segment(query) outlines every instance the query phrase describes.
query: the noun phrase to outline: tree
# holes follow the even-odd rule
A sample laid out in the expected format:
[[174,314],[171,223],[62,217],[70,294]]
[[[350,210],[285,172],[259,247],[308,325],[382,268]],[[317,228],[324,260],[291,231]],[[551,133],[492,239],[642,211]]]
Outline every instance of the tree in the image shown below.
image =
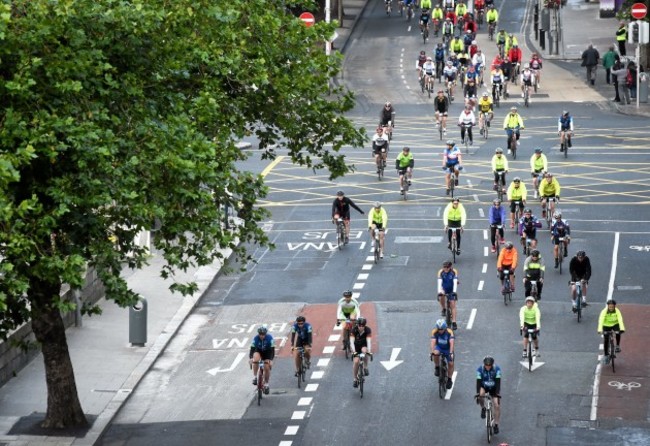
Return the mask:
[[[47,413],[42,427],[61,428],[86,424],[77,393],[61,315],[75,307],[58,296],[63,282],[80,289],[87,266],[96,269],[105,287],[106,297],[121,306],[133,305],[138,297],[119,276],[124,265],[136,269],[146,264],[147,252],[133,244],[134,236],[157,220],[163,222],[152,243],[166,261],[160,275],[171,278],[176,270],[209,263],[220,256],[218,249],[230,247],[242,261],[250,258],[242,245],[270,243],[257,224],[268,214],[252,205],[267,193],[262,178],[237,166],[245,157],[234,144],[245,135],[255,133],[262,142],[259,155],[266,159],[275,157],[267,145],[281,140],[295,163],[315,169],[328,169],[332,179],[350,170],[339,150],[343,145],[362,146],[365,134],[342,115],[353,107],[353,95],[339,88],[329,92],[329,79],[339,71],[340,59],[313,49],[335,30],[324,22],[308,28],[286,11],[283,2],[252,0],[217,2],[210,0],[63,0],[18,0],[0,5],[0,90],[3,100],[0,123],[0,335],[6,340],[7,332],[30,319],[43,352],[48,395]],[[227,231],[223,226],[225,204],[235,208],[244,203],[248,217],[242,225]],[[196,284],[174,283],[173,290],[186,294],[196,291]]]

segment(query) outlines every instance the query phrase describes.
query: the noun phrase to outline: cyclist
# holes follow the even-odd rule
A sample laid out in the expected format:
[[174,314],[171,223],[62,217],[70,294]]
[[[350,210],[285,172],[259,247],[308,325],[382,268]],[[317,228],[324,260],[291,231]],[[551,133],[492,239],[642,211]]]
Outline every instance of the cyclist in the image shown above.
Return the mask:
[[496,251],[496,242],[497,226],[502,226],[498,229],[500,242],[504,244],[504,232],[503,225],[505,225],[505,208],[501,206],[501,201],[498,199],[493,199],[493,206],[490,208],[488,217],[490,226],[491,250],[494,254]]
[[463,52],[464,48],[464,44],[460,37],[458,36],[454,36],[450,43],[450,52],[457,53],[459,53]]
[[431,8],[431,0],[422,0],[421,5],[420,18],[419,25],[422,34],[424,29],[429,27],[429,23],[431,16],[430,10]]
[[464,96],[466,99],[466,105],[470,99],[475,97],[477,89],[478,75],[473,65],[470,65],[465,73],[464,86]]
[[443,40],[446,40],[447,42],[451,41],[454,30],[454,23],[453,23],[451,18],[447,16],[442,26]]
[[497,91],[500,96],[504,94],[505,75],[500,64],[492,67],[491,74],[492,96],[496,98]]
[[513,45],[508,52],[507,56],[512,63],[516,65],[521,63],[523,59],[523,57],[521,47],[520,49],[518,45]]
[[473,60],[474,55],[480,50],[478,44],[476,40],[473,40],[468,50],[469,51],[469,55]]
[[454,99],[453,91],[458,71],[457,67],[454,66],[452,61],[448,60],[445,67],[443,71],[443,76],[446,83],[448,87],[449,93],[449,99],[452,100]]
[[444,15],[443,11],[439,3],[433,8],[432,13],[432,18],[434,25],[434,32],[436,36],[438,35],[440,24],[443,21]]
[[485,356],[483,360],[483,365],[479,366],[477,370],[477,375],[476,390],[478,398],[478,402],[481,407],[481,418],[486,419],[486,410],[484,406],[483,397],[486,393],[492,396],[494,409],[494,433],[499,434],[500,406],[500,398],[501,370],[499,366],[495,364],[494,358],[490,356]]
[[516,139],[515,143],[517,144],[520,138],[520,130],[523,130],[525,128],[521,117],[518,113],[516,107],[511,107],[510,113],[505,117],[503,127],[507,134],[508,139],[507,142],[508,154],[512,153],[511,152],[510,142],[514,131]]
[[459,173],[462,168],[462,151],[456,146],[454,141],[450,139],[446,141],[446,147],[443,153],[443,162],[442,167],[446,172],[446,192],[448,196],[450,193],[450,182],[453,173],[455,185],[458,185]]
[[488,92],[484,92],[481,98],[478,102],[479,116],[479,122],[480,134],[483,135],[486,127],[490,127],[490,123],[493,117],[493,104],[492,100],[489,95]]
[[509,51],[513,46],[518,45],[518,41],[516,37],[515,37],[513,33],[509,33],[505,45],[504,51],[506,54],[510,52]]
[[422,49],[419,54],[418,58],[416,61],[416,70],[418,74],[418,81],[422,83],[422,69],[423,65],[427,62],[428,57],[427,59],[426,52]]
[[524,216],[520,219],[519,224],[519,234],[521,238],[522,245],[525,247],[526,243],[526,239],[530,240],[531,250],[536,249],[537,242],[536,237],[536,229],[542,227],[542,223],[538,220],[536,216],[532,215],[532,210],[528,208],[524,210]]
[[503,93],[505,98],[509,98],[508,85],[508,80],[514,83],[516,74],[515,70],[515,66],[513,64],[507,56],[505,56],[501,64],[501,68],[503,72],[504,76]]
[[444,8],[447,11],[453,11],[455,7],[455,1],[453,0],[443,0]]
[[[518,254],[516,249],[514,249],[513,243],[509,241],[505,243],[505,248],[500,251],[497,263],[498,276],[501,283],[501,288],[502,292],[515,292],[515,272],[518,262]],[[510,270],[511,281],[510,290],[506,290],[504,284],[505,276],[503,272],[505,270]]]
[[467,132],[467,138],[469,138],[469,146],[473,145],[472,125],[473,127],[476,121],[475,116],[470,106],[465,106],[458,119],[458,124],[461,130],[461,139],[464,144]]
[[531,251],[530,256],[526,258],[523,266],[524,274],[525,297],[531,296],[532,285],[529,281],[537,281],[537,301],[541,300],[545,269],[545,264],[544,260],[541,256],[539,251],[536,249]]
[[[562,219],[561,211],[556,210],[553,216],[554,217],[554,221],[551,227],[551,239],[554,245],[555,268],[558,268],[559,264],[559,257],[562,255],[567,258],[568,245],[570,242],[570,226],[568,221]],[[560,247],[560,238],[564,238],[562,247]]]
[[463,36],[463,51],[467,53],[469,48],[471,45],[472,41],[474,41],[475,36],[470,29],[466,29],[465,34]]
[[568,111],[564,110],[558,120],[558,133],[560,137],[560,151],[563,153],[564,149],[563,145],[566,137],[566,142],[568,147],[572,146],[571,140],[571,136],[574,130],[573,119],[570,115]]
[[359,360],[358,353],[367,353],[364,359],[364,367],[365,376],[369,376],[368,359],[368,355],[371,355],[371,339],[372,331],[367,325],[366,319],[358,316],[356,325],[353,327],[351,335],[354,339],[354,344],[355,354],[353,358],[353,387],[358,387],[357,375],[359,364]]
[[[532,83],[534,74],[530,67],[528,63],[526,63],[523,70],[521,71],[520,76],[521,88],[522,92],[521,94],[523,99],[525,96],[525,87],[532,87]],[[530,103],[530,97],[529,100]]]
[[472,57],[472,65],[474,65],[475,69],[478,74],[478,79],[480,86],[484,86],[484,81],[483,76],[485,68],[486,61],[481,49],[477,49],[475,54]]
[[527,191],[526,187],[523,183],[519,177],[515,177],[509,187],[507,193],[507,197],[510,202],[510,228],[515,228],[515,212],[518,205],[522,210],[526,203],[527,195]]
[[546,172],[548,169],[548,163],[546,155],[544,155],[542,149],[538,147],[536,147],[533,154],[530,159],[531,175],[533,179],[534,198],[537,198],[538,192],[539,182],[538,178],[542,172]]
[[[447,311],[451,311],[452,327],[453,330],[457,330],[456,317],[456,302],[458,298],[457,294],[458,278],[458,271],[454,268],[452,268],[452,262],[448,260],[443,263],[443,267],[438,271],[437,278],[437,288],[438,292],[437,297],[441,307],[441,315],[446,316]],[[449,295],[449,301],[451,308],[446,308],[446,295]]]
[[435,365],[435,369],[434,373],[437,378],[440,374],[440,356],[444,356],[447,360],[448,368],[448,377],[446,385],[447,390],[453,387],[452,377],[454,368],[454,355],[455,339],[453,331],[448,328],[445,319],[439,319],[431,333],[431,356]]
[[[506,181],[506,174],[509,170],[509,166],[507,158],[503,156],[503,149],[499,147],[495,149],[495,154],[492,158],[491,163],[494,179],[494,183],[493,188],[496,192],[501,186],[505,191]],[[502,173],[501,179],[499,173]]]
[[507,51],[505,51],[505,47],[507,38],[508,37],[504,29],[500,29],[497,34],[495,39],[498,50],[497,54],[501,56],[502,57],[507,54]]
[[615,352],[617,353],[621,352],[620,343],[621,339],[621,335],[625,332],[625,328],[622,313],[616,306],[616,300],[610,299],[606,302],[606,307],[601,312],[599,316],[598,327],[598,333],[604,335],[604,352],[605,364],[609,364],[609,337],[612,331],[618,332],[616,335],[616,343]]
[[350,211],[350,206],[362,214],[366,213],[354,203],[350,198],[346,197],[343,191],[339,190],[336,197],[333,202],[332,207],[332,222],[335,223],[340,218],[344,219],[345,229],[345,244],[349,243],[350,223],[351,214]]
[[533,52],[531,60],[529,61],[529,65],[535,76],[538,88],[542,87],[541,86],[541,79],[542,61],[540,57],[537,52]]
[[577,252],[576,256],[573,257],[570,262],[569,269],[571,277],[572,285],[571,293],[573,306],[573,312],[576,312],[577,308],[576,301],[576,291],[575,282],[580,281],[584,281],[582,288],[582,305],[587,306],[587,287],[591,274],[591,268],[590,259],[583,250]]
[[275,354],[275,342],[273,336],[269,333],[266,325],[262,325],[257,330],[257,334],[253,339],[250,346],[249,359],[249,365],[252,365],[253,375],[254,377],[252,382],[254,386],[258,384],[257,377],[259,369],[259,361],[263,360],[265,365],[264,370],[264,393],[269,394],[269,385],[273,359]]
[[522,358],[527,358],[528,336],[527,330],[530,329],[534,330],[533,337],[534,348],[532,351],[532,356],[540,357],[539,350],[539,342],[538,335],[541,328],[541,313],[538,305],[535,304],[535,298],[528,296],[525,301],[525,305],[521,307],[519,315],[520,323],[520,330],[523,335],[523,349]]
[[312,340],[312,327],[310,323],[306,322],[306,318],[303,316],[298,316],[291,330],[291,338],[292,350],[294,353],[295,369],[295,376],[297,377],[299,373],[299,353],[297,349],[301,347],[304,349],[305,362],[308,369],[310,366],[310,359]]
[[488,23],[488,27],[492,26],[492,27],[496,28],[498,22],[499,16],[498,11],[495,9],[493,4],[488,6],[490,7],[489,8],[487,13],[486,14],[486,22]]
[[433,80],[436,74],[435,64],[430,56],[426,58],[426,61],[422,67],[420,80],[422,81],[428,90],[429,81],[433,86]]
[[541,181],[539,187],[539,196],[541,200],[542,212],[542,218],[546,218],[547,204],[550,200],[548,211],[552,213],[555,209],[555,203],[560,201],[560,185],[556,178],[554,178],[552,174],[547,172],[544,180]]
[[455,12],[457,18],[461,19],[459,18],[464,17],[467,12],[467,4],[466,6],[464,0],[460,0],[456,3]]
[[444,68],[445,62],[445,49],[440,41],[435,48],[435,57],[436,73],[439,78],[441,77]]
[[398,172],[401,196],[404,194],[404,190],[402,186],[402,181],[404,176],[406,176],[408,185],[411,185],[412,174],[412,170],[414,166],[414,159],[409,147],[404,147],[402,152],[397,156],[396,161],[396,169]]
[[434,100],[434,104],[436,123],[436,128],[442,125],[443,134],[447,135],[446,134],[446,122],[448,114],[449,108],[449,98],[445,95],[443,90],[439,90],[437,95]]
[[[343,297],[338,301],[337,312],[337,326],[348,320],[354,321],[357,318],[361,316],[359,302],[351,296],[354,294],[349,290],[343,291]],[[346,332],[348,329],[347,324],[343,327],[344,335],[344,340],[346,336]],[[343,342],[342,350],[346,350],[345,340]]]
[[379,163],[381,162],[385,165],[386,160],[389,147],[388,136],[384,132],[384,128],[380,126],[377,127],[375,135],[373,135],[372,143],[373,155],[375,159],[375,163],[377,167],[377,173],[379,173],[380,169]]
[[461,250],[460,251],[461,241],[461,233],[463,232],[466,221],[466,213],[464,207],[460,202],[459,198],[455,197],[447,206],[444,211],[443,220],[448,237],[448,249],[451,250],[452,228],[459,228],[461,229],[456,231],[457,243],[457,249],[456,254],[460,256]]
[[384,248],[385,232],[387,228],[387,224],[388,218],[387,213],[380,202],[375,202],[373,209],[369,212],[368,221],[369,231],[371,239],[371,246],[374,250],[375,242],[373,235],[374,228],[379,231],[380,243],[380,257],[383,258]]

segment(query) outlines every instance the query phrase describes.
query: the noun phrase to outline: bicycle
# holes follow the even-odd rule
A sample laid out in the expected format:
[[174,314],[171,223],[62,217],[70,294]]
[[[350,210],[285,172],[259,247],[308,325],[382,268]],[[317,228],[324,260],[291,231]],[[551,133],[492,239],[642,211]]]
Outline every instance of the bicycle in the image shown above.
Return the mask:
[[380,256],[380,232],[377,228],[373,228],[373,238],[375,242],[374,249],[374,263],[377,264],[379,260]]
[[501,242],[502,238],[501,239],[501,234],[503,230],[503,225],[501,224],[497,224],[495,225],[491,225],[495,227],[495,243],[496,249],[495,253],[497,258],[498,258],[500,252],[501,246],[503,243]]
[[367,354],[370,358],[372,362],[374,356],[370,353],[366,353],[360,352],[362,353],[354,353],[353,356],[359,356],[359,364],[357,374],[357,378],[358,386],[360,394],[360,398],[363,398],[364,385],[365,379],[365,364],[364,359]]
[[522,250],[524,257],[526,257],[530,256],[532,241],[531,237],[530,239],[525,233],[521,238],[522,246]]
[[518,128],[513,128],[515,129],[509,129],[510,131],[510,135],[508,136],[507,145],[508,148],[511,152],[514,161],[515,159],[516,161],[517,141],[517,136],[516,134],[518,130]]
[[611,364],[612,368],[612,372],[615,373],[615,360],[616,356],[615,347],[615,337],[621,332],[612,330],[607,330],[603,329],[603,336],[607,333],[608,341],[609,353],[606,360]]
[[506,172],[503,170],[495,172],[497,173],[497,185],[496,183],[497,191],[497,197],[500,202],[503,202],[504,197],[506,193],[505,186],[505,180],[504,182],[505,174]]
[[440,141],[441,140],[443,139],[443,121],[444,117],[442,116],[440,116],[440,121],[438,127]]
[[[539,331],[535,329],[530,328],[526,328],[527,338],[528,339],[527,352],[528,364],[529,372],[533,372],[534,357],[536,357],[532,354],[533,340],[533,336],[537,331],[537,336],[539,336]],[[524,333],[520,330],[520,335]]]
[[529,107],[529,88],[528,84],[525,84],[524,87],[524,103],[525,107]]
[[338,249],[342,251],[342,248],[345,243],[346,237],[345,224],[343,219],[342,218],[338,218],[336,222],[337,243]]
[[[440,354],[440,361],[438,381],[438,391],[440,399],[444,399],[447,391],[446,385],[448,380],[448,365],[446,357],[444,354]],[[432,352],[430,355],[430,360],[433,361],[434,355]]]
[[489,126],[488,121],[488,114],[484,112],[481,111],[479,116],[480,120],[483,124],[482,128],[483,132],[483,136],[487,141],[488,137]]
[[517,225],[518,227],[518,223],[522,216],[524,204],[522,200],[517,200],[515,203],[515,210],[514,215],[515,217],[514,222],[515,222],[514,226],[514,230],[517,231],[518,230]]
[[529,280],[530,286],[531,284],[530,296],[534,298],[537,303],[538,300],[539,293],[538,288],[538,281],[536,280]]
[[564,133],[564,138],[562,142],[561,140],[561,152],[565,153],[563,154],[566,159],[568,156],[568,150],[569,146],[568,144],[571,140],[571,132],[567,131],[563,131],[562,133]]
[[388,149],[388,143],[385,144],[385,145],[381,147],[381,151],[380,155],[376,158],[377,170],[378,180],[381,181],[384,176],[384,172],[386,165],[386,160]]
[[455,186],[456,180],[455,172],[453,168],[443,167],[443,169],[446,173],[448,171],[450,175],[448,186],[450,193],[451,198],[453,199],[454,197]]
[[407,201],[408,197],[408,191],[410,187],[410,185],[409,181],[407,177],[407,169],[401,169],[397,171],[400,179],[400,190],[404,201]]
[[429,36],[429,27],[428,22],[424,27],[422,34],[423,40],[423,44],[427,45],[426,44],[427,40]]
[[298,381],[298,388],[301,388],[301,381],[302,383],[306,382],[306,372],[307,368],[305,356],[303,347],[297,347],[296,349],[299,354],[299,363],[297,379]]
[[477,21],[478,29],[482,29],[481,28],[484,22],[484,16],[485,14],[484,9],[479,9],[478,12],[477,17]]
[[578,281],[574,282],[569,281],[569,285],[575,285],[576,289],[576,293],[575,298],[576,306],[575,311],[578,323],[580,323],[582,316],[582,307],[587,303],[583,304],[582,299],[583,298],[582,293],[582,285],[587,282],[583,280]]
[[488,443],[491,443],[492,437],[494,434],[494,420],[493,407],[492,396],[487,392],[484,396],[475,395],[475,399],[483,398],[484,402],[483,406],[485,409],[486,415],[485,420],[487,433],[487,437]]
[[268,394],[268,390],[265,389],[264,384],[264,370],[265,364],[263,359],[260,359],[258,365],[259,365],[258,369],[257,378],[257,398],[258,406],[261,405],[261,401],[264,394]]
[[559,259],[558,260],[558,265],[559,273],[562,274],[562,267],[564,256],[564,252],[567,249],[565,243],[565,237],[559,237],[558,239],[560,243],[558,251],[558,255]]
[[465,146],[465,153],[467,154],[469,153],[470,139],[469,132],[473,124],[469,123],[464,123],[458,124],[460,128],[466,130],[460,134],[464,134],[463,142]]
[[501,97],[499,85],[495,83],[492,88],[492,96],[494,105],[498,108],[500,107],[500,95]]
[[[457,246],[457,230],[461,229],[460,228],[454,227],[450,227],[452,228],[447,228],[452,231],[451,243],[452,259],[452,260],[455,265],[456,261],[456,257],[458,249]],[[452,178],[451,182],[455,181]]]
[[408,3],[410,4],[407,7],[407,21],[410,21],[414,14],[413,7],[412,3]]
[[512,289],[510,277],[510,269],[503,269],[502,271],[503,277],[503,281],[502,292],[504,300],[504,304],[507,305],[512,302]]
[[429,98],[431,98],[431,95],[434,89],[434,76],[429,75],[425,75],[425,80],[426,88],[428,95]]
[[493,22],[489,22],[488,27],[488,36],[490,41],[493,41],[494,39],[494,34],[496,26],[496,22],[492,21]]
[[441,83],[441,80],[444,69],[444,61],[442,60],[436,60],[436,76],[439,83]]
[[547,200],[546,207],[542,209],[543,213],[545,212],[544,218],[545,218],[547,224],[547,228],[550,230],[553,219],[553,214],[555,210],[556,197],[549,197],[551,196],[547,197],[546,196]]
[[451,298],[452,293],[445,293],[443,297],[445,300],[445,320],[447,324],[448,327],[452,327],[453,325],[452,321],[453,317],[452,311],[450,303],[451,301],[450,296]]
[[352,353],[352,349],[350,339],[350,332],[352,328],[352,322],[351,318],[341,319],[341,320],[337,321],[338,323],[342,322],[345,324],[343,328],[343,344],[345,356],[346,360],[351,357]]

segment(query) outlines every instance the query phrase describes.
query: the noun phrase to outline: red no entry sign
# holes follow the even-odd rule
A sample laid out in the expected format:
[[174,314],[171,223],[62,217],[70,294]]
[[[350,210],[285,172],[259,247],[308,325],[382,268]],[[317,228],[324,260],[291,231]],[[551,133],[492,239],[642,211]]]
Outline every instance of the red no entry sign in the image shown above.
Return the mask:
[[631,16],[635,19],[639,20],[645,18],[647,13],[647,8],[645,4],[643,3],[636,3],[632,5],[631,10]]
[[305,26],[309,27],[313,25],[315,22],[315,18],[313,14],[309,12],[304,12],[298,17],[304,22]]

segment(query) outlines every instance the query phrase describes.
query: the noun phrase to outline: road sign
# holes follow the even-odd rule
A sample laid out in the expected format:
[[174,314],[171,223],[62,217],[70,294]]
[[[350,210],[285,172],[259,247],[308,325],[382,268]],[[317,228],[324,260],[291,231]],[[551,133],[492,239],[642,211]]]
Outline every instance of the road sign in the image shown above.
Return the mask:
[[647,13],[647,6],[643,3],[636,3],[632,5],[631,10],[631,16],[635,19],[639,20],[645,18]]
[[315,18],[313,14],[309,12],[304,12],[298,17],[304,22],[305,26],[309,27],[312,26],[315,22]]

